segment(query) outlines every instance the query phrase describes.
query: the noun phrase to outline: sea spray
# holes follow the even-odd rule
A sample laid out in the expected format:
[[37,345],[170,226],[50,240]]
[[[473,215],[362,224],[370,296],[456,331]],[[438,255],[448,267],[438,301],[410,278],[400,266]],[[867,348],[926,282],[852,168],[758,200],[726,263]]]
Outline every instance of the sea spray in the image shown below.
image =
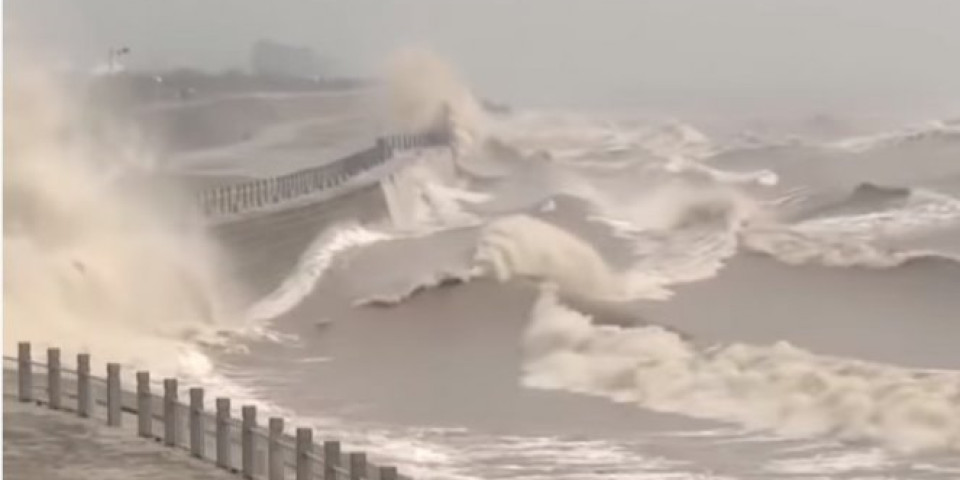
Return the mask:
[[4,285],[5,349],[10,350],[17,341],[32,341],[38,346],[59,346],[68,354],[83,351],[93,352],[97,361],[117,361],[171,374],[185,367],[181,361],[195,351],[197,340],[216,341],[216,331],[231,328],[237,292],[221,273],[217,252],[194,221],[182,221],[189,212],[170,209],[148,184],[138,183],[134,189],[121,184],[128,154],[140,149],[99,141],[81,120],[77,99],[67,94],[83,89],[64,87],[38,63],[38,59],[19,44],[8,50],[5,114],[4,237],[5,280]]
[[467,149],[482,139],[486,121],[486,116],[483,109],[468,88],[460,80],[452,67],[429,50],[409,48],[396,52],[390,60],[385,73],[388,90],[388,98],[393,127],[411,133],[438,128],[452,128],[456,143],[460,148]]

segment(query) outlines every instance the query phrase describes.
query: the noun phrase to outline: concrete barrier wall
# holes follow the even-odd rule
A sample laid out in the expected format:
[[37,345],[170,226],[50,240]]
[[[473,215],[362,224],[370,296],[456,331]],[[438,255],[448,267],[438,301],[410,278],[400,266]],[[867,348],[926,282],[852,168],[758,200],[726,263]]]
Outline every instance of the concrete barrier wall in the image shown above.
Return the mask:
[[239,405],[227,397],[207,398],[203,388],[194,387],[182,392],[180,382],[174,378],[155,379],[146,371],[136,371],[134,385],[125,385],[119,364],[108,363],[104,378],[91,371],[89,354],[78,354],[74,368],[69,368],[57,348],[47,349],[45,361],[33,360],[31,343],[20,342],[17,358],[4,356],[4,401],[17,401],[102,422],[143,439],[148,439],[210,463],[212,468],[221,468],[246,479],[347,480],[385,480],[410,479],[399,474],[396,467],[376,465],[368,461],[366,452],[344,452],[338,440],[316,438],[311,428],[294,428],[295,436],[284,432],[291,430],[282,417],[259,419],[255,405]]
[[274,209],[286,203],[338,188],[357,176],[387,163],[396,153],[411,150],[449,146],[451,136],[443,130],[411,135],[396,135],[379,138],[373,146],[328,164],[291,173],[286,175],[219,187],[200,192],[197,197],[197,204],[201,214],[210,219],[224,219],[243,216],[253,212]]

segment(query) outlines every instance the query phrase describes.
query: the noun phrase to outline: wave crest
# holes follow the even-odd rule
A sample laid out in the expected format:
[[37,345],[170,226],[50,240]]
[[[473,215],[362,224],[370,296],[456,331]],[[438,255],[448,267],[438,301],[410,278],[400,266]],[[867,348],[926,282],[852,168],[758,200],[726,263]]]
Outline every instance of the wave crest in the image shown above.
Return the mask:
[[569,232],[544,221],[525,215],[515,215],[498,219],[490,223],[483,229],[474,258],[475,262],[501,282],[514,278],[525,278],[554,284],[565,294],[605,300],[627,300],[637,298],[663,298],[668,294],[652,278],[615,272],[592,246]]
[[330,268],[338,255],[352,249],[390,239],[391,237],[385,233],[354,224],[347,224],[332,227],[319,234],[301,256],[295,268],[274,291],[248,308],[246,315],[247,320],[251,322],[260,322],[273,319],[289,311],[310,294],[316,284]]

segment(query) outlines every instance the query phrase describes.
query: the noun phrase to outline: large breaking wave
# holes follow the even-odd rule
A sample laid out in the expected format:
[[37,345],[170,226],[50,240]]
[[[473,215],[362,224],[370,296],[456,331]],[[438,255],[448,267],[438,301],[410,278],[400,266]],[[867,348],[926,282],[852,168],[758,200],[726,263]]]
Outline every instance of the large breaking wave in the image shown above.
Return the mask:
[[531,387],[568,390],[668,412],[735,422],[753,428],[771,429],[787,435],[829,435],[851,441],[872,440],[900,451],[911,452],[933,449],[960,451],[960,373],[948,371],[922,371],[817,355],[785,343],[767,346],[737,344],[698,348],[674,333],[658,327],[629,328],[594,325],[591,318],[559,303],[556,294],[546,288],[534,307],[524,341],[527,356],[522,381]]

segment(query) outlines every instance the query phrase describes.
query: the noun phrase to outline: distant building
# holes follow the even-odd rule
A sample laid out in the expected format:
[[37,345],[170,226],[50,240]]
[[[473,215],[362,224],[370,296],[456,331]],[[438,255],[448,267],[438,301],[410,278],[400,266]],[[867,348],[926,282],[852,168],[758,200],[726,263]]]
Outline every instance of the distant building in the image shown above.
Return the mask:
[[285,45],[268,40],[261,40],[254,44],[251,50],[251,70],[253,74],[267,76],[311,78],[318,78],[323,74],[321,58],[312,48]]

